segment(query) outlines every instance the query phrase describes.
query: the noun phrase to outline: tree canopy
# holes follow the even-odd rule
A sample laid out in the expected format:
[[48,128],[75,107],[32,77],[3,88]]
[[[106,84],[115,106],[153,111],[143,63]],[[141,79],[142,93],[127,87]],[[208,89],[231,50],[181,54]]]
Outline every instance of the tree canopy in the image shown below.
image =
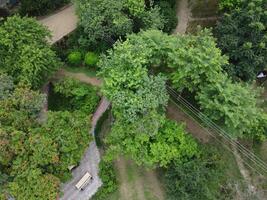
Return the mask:
[[153,2],[149,0],[149,1],[140,0],[136,1],[130,0],[76,0],[77,13],[80,19],[80,24],[83,29],[84,33],[80,40],[83,43],[85,43],[90,46],[96,46],[97,42],[104,41],[113,44],[119,37],[123,37],[130,33],[139,31],[141,29],[157,28],[162,29],[164,25],[160,12],[158,7],[153,5]]
[[5,72],[14,78],[16,83],[20,82],[29,85],[34,88],[37,88],[43,84],[55,71],[60,65],[55,53],[50,47],[47,42],[48,37],[50,37],[50,33],[46,28],[41,25],[33,18],[21,17],[15,15],[15,16],[7,18],[7,19],[0,27],[0,70]]
[[255,80],[257,73],[261,70],[265,69],[267,65],[267,19],[266,15],[267,5],[267,0],[245,0],[240,2],[240,6],[236,9],[231,10],[228,14],[225,14],[219,22],[215,30],[218,41],[218,45],[222,50],[229,57],[230,65],[225,65],[224,69],[233,77],[235,78],[240,78],[245,81]]
[[0,97],[0,157],[1,173],[8,177],[1,187],[4,195],[10,194],[15,198],[19,200],[29,199],[34,200],[37,198],[41,200],[56,199],[58,195],[60,181],[65,181],[72,175],[67,167],[78,164],[91,138],[88,132],[90,127],[88,113],[76,110],[72,112],[66,111],[48,112],[47,121],[41,124],[39,122],[40,112],[43,108],[44,100],[45,96],[36,91],[31,90],[28,86],[19,85],[14,89],[12,88],[13,82],[12,78],[2,74],[0,82],[6,83]]
[[[207,29],[195,35],[185,35],[171,36],[155,30],[150,30],[135,34],[129,35],[125,42],[119,42],[115,45],[114,50],[110,51],[108,55],[102,58],[99,64],[102,70],[100,74],[104,77],[103,93],[111,100],[114,106],[113,111],[120,114],[127,119],[136,119],[136,116],[128,113],[138,113],[141,118],[147,115],[149,110],[159,112],[165,108],[167,96],[164,84],[165,79],[157,83],[156,87],[151,88],[152,83],[145,85],[147,77],[158,77],[155,80],[162,76],[159,72],[164,72],[170,79],[174,87],[180,91],[186,89],[195,94],[197,102],[208,117],[224,126],[233,137],[250,137],[263,138],[266,133],[266,123],[264,123],[266,116],[258,106],[257,101],[257,96],[253,89],[242,84],[234,83],[231,80],[223,71],[223,66],[228,63],[227,57],[222,55],[222,53],[216,46],[215,39]],[[145,91],[146,95],[142,98],[138,98],[141,91]],[[148,105],[146,109],[140,110],[141,105]],[[254,113],[253,117],[248,113]],[[256,134],[253,130],[258,130]],[[249,104],[250,109],[246,108]]]

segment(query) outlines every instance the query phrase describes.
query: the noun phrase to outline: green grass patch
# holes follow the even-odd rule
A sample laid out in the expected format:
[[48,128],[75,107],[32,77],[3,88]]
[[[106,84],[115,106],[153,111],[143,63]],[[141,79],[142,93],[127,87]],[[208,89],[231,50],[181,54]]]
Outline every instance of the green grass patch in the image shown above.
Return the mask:
[[77,67],[65,66],[62,68],[69,72],[74,73],[82,73],[88,76],[89,77],[96,77],[97,71],[97,69],[96,68],[82,67],[84,66]]
[[192,17],[196,18],[209,17],[217,16],[219,8],[218,3],[220,2],[217,0],[190,0],[191,11],[192,13]]

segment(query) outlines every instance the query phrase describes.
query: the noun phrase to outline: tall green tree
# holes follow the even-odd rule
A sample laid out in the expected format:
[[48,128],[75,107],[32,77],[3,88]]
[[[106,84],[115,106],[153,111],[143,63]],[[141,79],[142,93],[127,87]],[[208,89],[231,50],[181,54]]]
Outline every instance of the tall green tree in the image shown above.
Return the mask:
[[[176,160],[180,162],[184,161],[194,156],[197,152],[197,144],[184,130],[183,125],[179,125],[175,122],[164,119],[164,116],[159,116],[155,114],[149,119],[145,118],[140,121],[135,122],[126,124],[121,122],[120,120],[117,120],[112,128],[112,130],[107,139],[107,144],[109,145],[108,156],[114,157],[119,154],[123,154],[132,158],[136,161],[136,163],[145,165],[151,167],[158,165],[162,167],[166,167],[171,161]],[[150,132],[150,129],[145,126],[157,126],[156,132]],[[119,143],[116,141],[120,141]]]
[[55,72],[60,65],[59,61],[54,51],[52,51],[47,41],[48,37],[50,37],[50,34],[48,30],[37,22],[36,19],[24,17],[14,16],[8,18],[0,27],[0,69],[5,72],[9,75],[13,77],[16,83],[21,82],[29,85],[34,88],[38,88],[40,86]]
[[24,171],[12,181],[9,185],[9,190],[10,194],[18,200],[26,200],[24,199],[33,200],[37,199],[44,200],[50,200],[57,199],[60,182],[58,178],[50,174],[47,174],[43,173],[41,169],[35,168],[29,168]]
[[244,0],[243,2],[242,0],[238,9],[234,9],[227,14],[225,14],[219,22],[215,30],[218,41],[218,45],[222,50],[230,59],[230,65],[225,65],[224,69],[228,72],[229,75],[235,78],[239,78],[246,81],[254,80],[258,72],[266,68],[267,64],[267,19],[266,15],[267,5],[267,0]]
[[129,0],[76,0],[77,13],[80,19],[80,24],[84,31],[84,35],[80,39],[80,43],[87,43],[87,45],[95,47],[99,41],[104,41],[112,45],[119,37],[124,37],[128,34],[141,29],[156,28],[162,29],[164,24],[162,19],[158,8],[153,6],[152,1],[148,4],[151,6],[146,6],[146,1],[142,0],[135,1]]
[[213,148],[202,148],[198,155],[182,163],[180,162],[172,162],[167,169],[166,174],[166,182],[167,200],[176,200],[178,196],[179,199],[188,200],[205,200],[222,199],[220,191],[220,187],[223,183],[223,161],[222,161],[219,153]]

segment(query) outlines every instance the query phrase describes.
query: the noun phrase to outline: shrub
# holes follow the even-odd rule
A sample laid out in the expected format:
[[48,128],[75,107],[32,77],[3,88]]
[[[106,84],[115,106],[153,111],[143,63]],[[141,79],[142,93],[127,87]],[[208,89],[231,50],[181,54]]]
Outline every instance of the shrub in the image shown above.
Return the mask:
[[55,104],[51,107],[56,109],[59,110],[65,110],[72,111],[79,110],[82,112],[89,113],[93,113],[98,104],[99,100],[99,98],[97,95],[96,89],[92,86],[78,81],[70,78],[65,78],[54,84],[54,92],[57,98],[57,100],[53,102]]
[[99,57],[96,53],[92,52],[89,52],[85,55],[84,62],[87,66],[96,66],[97,63],[99,59]]
[[35,16],[47,14],[47,13],[56,9],[70,2],[70,0],[21,0],[20,14],[24,15],[28,15]]
[[221,0],[219,4],[219,9],[223,11],[230,11],[234,9],[239,7],[241,3],[241,0]]
[[68,59],[68,63],[73,65],[77,65],[81,64],[82,59],[82,55],[81,52],[78,51],[74,51],[70,53],[67,58]]
[[176,15],[176,9],[175,4],[174,4],[169,0],[165,1],[159,1],[158,4],[159,5],[161,14],[164,20],[164,27],[163,31],[168,33],[172,31],[176,26],[178,21]]
[[106,160],[101,160],[100,164],[99,165],[100,169],[100,173],[99,174],[101,179],[103,183],[103,186],[98,191],[95,195],[93,199],[96,200],[107,200],[110,194],[115,192],[118,188],[118,185],[114,168],[112,162],[104,161]]

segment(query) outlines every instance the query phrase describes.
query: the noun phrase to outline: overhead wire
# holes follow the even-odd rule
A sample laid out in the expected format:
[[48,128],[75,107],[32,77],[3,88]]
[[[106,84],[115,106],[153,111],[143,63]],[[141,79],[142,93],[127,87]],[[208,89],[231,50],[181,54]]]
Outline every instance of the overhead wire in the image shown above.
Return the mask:
[[[216,124],[200,111],[196,108],[184,98],[175,91],[169,86],[167,84],[167,89],[168,93],[191,112],[199,119],[216,133],[220,136],[230,144],[231,144],[238,148],[239,152],[251,161],[259,168],[265,173],[263,174],[267,173],[267,167],[266,163],[259,158],[254,154],[242,145],[237,141],[235,140],[223,129]],[[224,144],[219,140],[215,134],[211,132],[201,124],[195,119],[194,119],[200,126],[206,130],[208,134],[212,136],[218,141],[226,148],[233,153],[233,151],[227,146],[229,145]],[[190,116],[181,106],[177,105],[177,102],[174,102],[177,106],[185,112],[191,119],[194,116]],[[246,162],[245,162],[243,158],[240,158],[250,168],[255,170],[251,165]],[[263,176],[260,172],[256,170],[256,172]]]

